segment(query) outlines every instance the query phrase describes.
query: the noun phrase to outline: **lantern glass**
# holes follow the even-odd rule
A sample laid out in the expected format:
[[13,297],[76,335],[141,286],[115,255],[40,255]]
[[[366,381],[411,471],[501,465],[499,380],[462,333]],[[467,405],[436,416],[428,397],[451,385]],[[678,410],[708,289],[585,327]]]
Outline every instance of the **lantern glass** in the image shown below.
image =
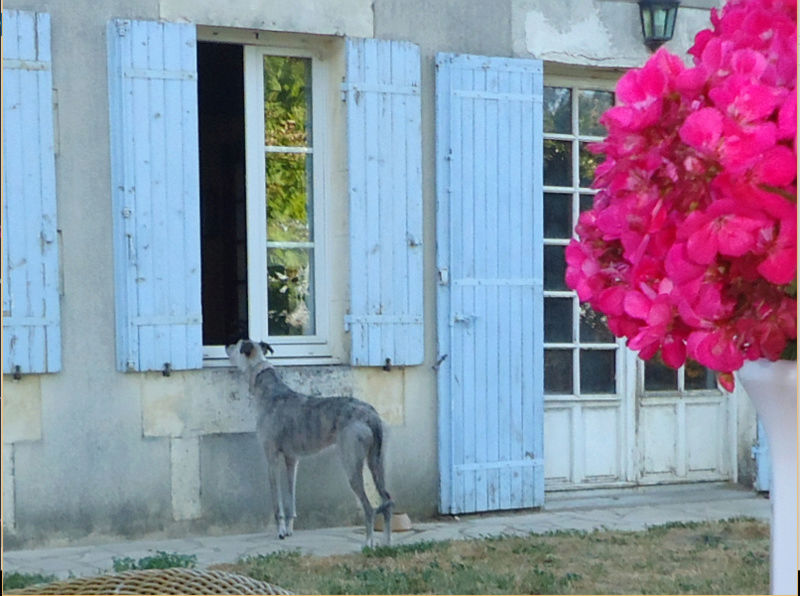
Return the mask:
[[659,46],[673,37],[679,1],[673,0],[639,0],[640,15],[643,35],[645,43],[652,51]]

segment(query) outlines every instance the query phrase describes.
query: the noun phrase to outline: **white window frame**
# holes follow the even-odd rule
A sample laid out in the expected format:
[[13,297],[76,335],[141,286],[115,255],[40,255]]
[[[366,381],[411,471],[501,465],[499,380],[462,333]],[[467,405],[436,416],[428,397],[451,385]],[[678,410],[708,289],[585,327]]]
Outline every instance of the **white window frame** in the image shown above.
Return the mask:
[[685,371],[686,367],[684,364],[675,370],[676,374],[676,387],[673,389],[647,389],[645,383],[646,369],[646,362],[641,359],[637,358],[638,363],[637,382],[637,390],[640,395],[648,397],[675,397],[675,395],[696,397],[707,396],[718,396],[722,394],[722,390],[718,382],[714,388],[688,389],[686,387]]
[[[612,341],[600,343],[580,341],[580,303],[574,290],[550,290],[544,289],[544,298],[570,298],[573,303],[572,335],[573,340],[569,342],[544,342],[545,349],[557,350],[562,349],[572,351],[572,393],[545,393],[545,402],[559,403],[566,402],[616,402],[624,398],[627,390],[627,382],[624,340],[616,338]],[[580,195],[595,195],[598,191],[580,185],[580,147],[582,143],[599,141],[604,138],[581,134],[578,128],[579,110],[578,112],[579,90],[594,90],[615,92],[616,76],[594,78],[578,75],[572,76],[568,74],[560,76],[545,73],[544,87],[561,87],[571,89],[571,133],[543,132],[543,140],[569,141],[572,147],[571,158],[572,178],[569,186],[543,186],[543,193],[571,194],[572,214],[572,229],[574,229],[580,214]],[[580,353],[582,349],[614,352],[614,357],[616,377],[614,393],[582,393],[580,386]],[[567,246],[571,239],[554,239],[544,236],[543,246]]]
[[[311,49],[282,46],[242,44],[244,56],[245,158],[247,247],[248,308],[249,336],[253,339],[268,342],[275,351],[274,357],[285,364],[306,364],[335,362],[329,336],[329,297],[325,240],[327,236],[326,224],[327,218],[326,182],[328,169],[326,156],[327,140],[327,66],[320,53]],[[313,263],[312,267],[314,296],[315,334],[300,336],[270,336],[268,320],[267,231],[267,210],[265,158],[268,150],[264,144],[265,134],[263,87],[263,56],[281,56],[311,59],[311,122],[312,186]],[[205,345],[204,357],[206,366],[228,365],[224,346]]]

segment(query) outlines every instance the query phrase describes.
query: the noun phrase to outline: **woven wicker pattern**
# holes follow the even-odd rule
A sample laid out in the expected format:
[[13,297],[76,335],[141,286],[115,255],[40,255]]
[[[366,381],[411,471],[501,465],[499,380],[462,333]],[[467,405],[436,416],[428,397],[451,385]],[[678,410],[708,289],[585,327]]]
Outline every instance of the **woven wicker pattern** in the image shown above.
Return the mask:
[[103,594],[170,595],[243,594],[287,595],[292,593],[276,586],[240,575],[218,571],[181,568],[126,571],[122,573],[85,578],[76,578],[28,587],[22,590],[3,592],[10,594],[55,594],[64,595],[83,594],[88,595]]

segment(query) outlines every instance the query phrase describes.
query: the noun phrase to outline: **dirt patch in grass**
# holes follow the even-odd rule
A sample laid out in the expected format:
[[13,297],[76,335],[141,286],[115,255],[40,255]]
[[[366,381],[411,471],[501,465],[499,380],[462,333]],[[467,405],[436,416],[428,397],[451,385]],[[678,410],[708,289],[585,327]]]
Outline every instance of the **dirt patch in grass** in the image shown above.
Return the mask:
[[756,520],[736,519],[721,522],[668,524],[640,532],[599,531],[593,532],[559,532],[521,537],[505,537],[466,541],[428,542],[367,550],[360,554],[326,557],[314,557],[296,552],[283,552],[246,558],[238,563],[216,567],[275,584],[297,593],[348,594],[731,594],[765,594],[769,587],[769,526]]

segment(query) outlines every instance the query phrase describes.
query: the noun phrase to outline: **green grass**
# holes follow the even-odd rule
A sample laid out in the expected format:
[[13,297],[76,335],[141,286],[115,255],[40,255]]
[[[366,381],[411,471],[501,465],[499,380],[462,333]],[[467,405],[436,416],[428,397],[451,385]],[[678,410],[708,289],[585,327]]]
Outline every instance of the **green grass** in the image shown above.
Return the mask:
[[464,541],[426,542],[368,549],[359,554],[328,557],[315,557],[295,551],[251,557],[219,568],[253,577],[298,593],[347,594],[649,594],[764,594],[769,589],[769,525],[750,519],[733,519],[714,523],[673,523],[652,527],[642,532],[599,531],[591,532],[566,531],[520,537],[509,536]]
[[156,551],[155,555],[145,557],[141,558],[137,561],[130,557],[112,557],[113,570],[116,572],[122,572],[131,570],[148,569],[163,569],[179,567],[184,568],[195,568],[197,561],[197,555],[185,555],[177,553],[170,553],[163,551]]
[[3,572],[2,577],[2,587],[3,591],[21,589],[31,585],[56,581],[56,576],[52,575],[46,575],[35,573]]

